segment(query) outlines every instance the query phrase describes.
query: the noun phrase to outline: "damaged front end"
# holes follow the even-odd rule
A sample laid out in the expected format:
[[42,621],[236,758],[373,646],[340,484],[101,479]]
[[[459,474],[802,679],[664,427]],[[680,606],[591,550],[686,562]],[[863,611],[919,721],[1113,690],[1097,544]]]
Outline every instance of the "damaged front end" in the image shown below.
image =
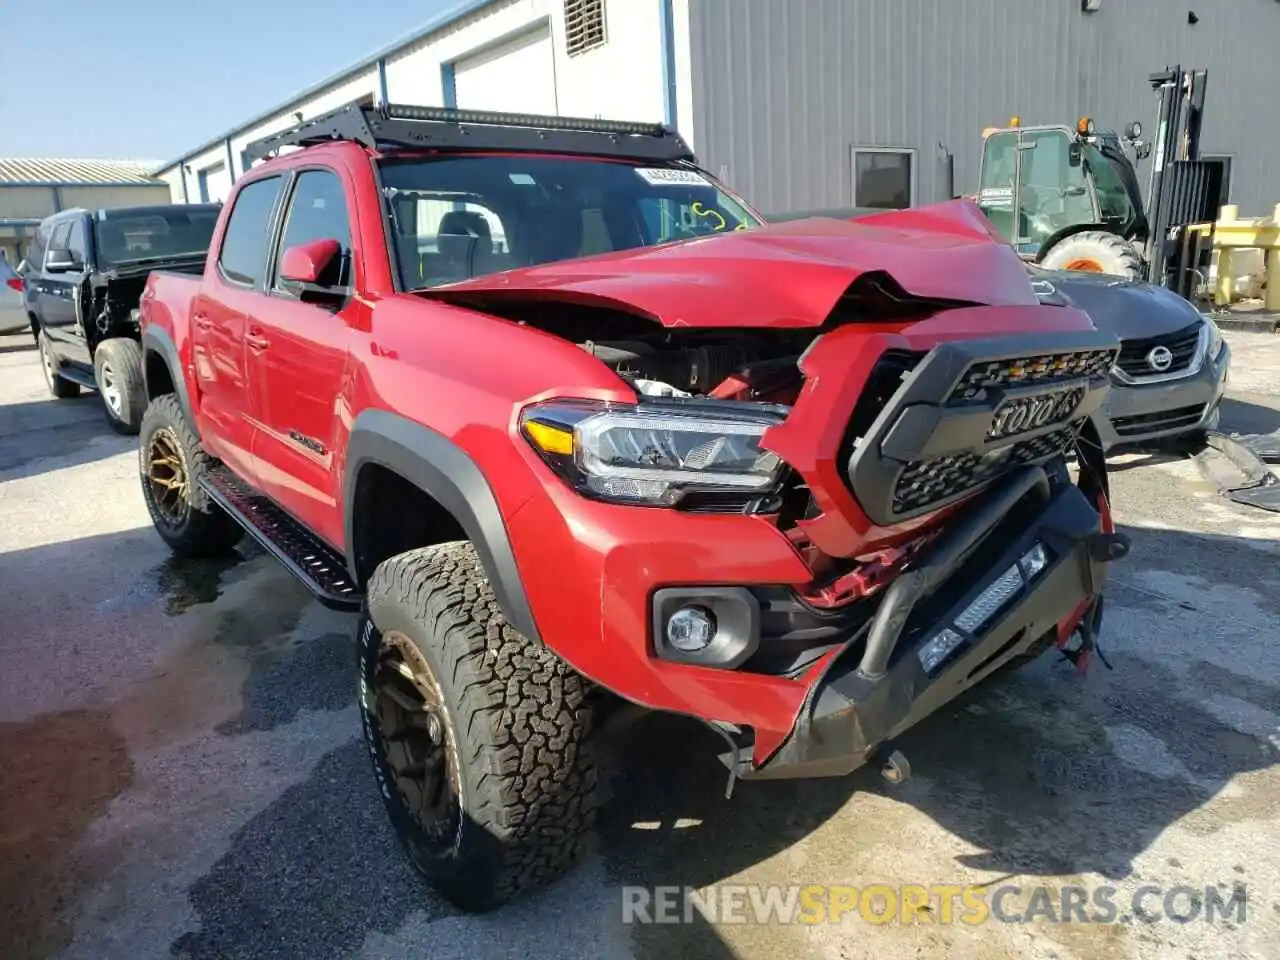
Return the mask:
[[[571,339],[634,389],[635,403],[552,398],[523,408],[518,428],[548,466],[581,497],[610,504],[642,505],[771,526],[803,561],[808,580],[777,580],[743,562],[703,580],[683,576],[632,550],[624,559],[645,578],[645,653],[659,673],[636,689],[639,702],[665,701],[712,724],[730,746],[724,757],[735,777],[840,775],[885,755],[901,732],[993,673],[1056,645],[1083,659],[1097,634],[1107,565],[1128,550],[1110,521],[1105,465],[1094,421],[1106,393],[1118,342],[1072,308],[1040,305],[1012,252],[958,224],[913,210],[896,228],[792,224],[705,243],[695,261],[736,244],[744,258],[772,244],[788,257],[801,250],[805,270],[821,259],[825,268],[810,278],[837,292],[804,308],[788,285],[756,284],[760,302],[742,306],[746,327],[675,304],[669,283],[642,284],[608,258],[438,289],[430,294]],[[758,700],[748,703],[750,684],[688,683],[715,700],[680,699],[687,674],[664,669],[713,671],[761,681]],[[678,256],[637,253],[644,266],[667,258],[663,276],[691,274]],[[626,587],[605,582],[606,609],[632,610]],[[897,272],[848,266],[857,257],[892,264]],[[723,271],[698,280],[700,298],[723,282]],[[615,681],[614,664],[596,661],[594,674]],[[680,565],[706,577],[707,566],[682,558]],[[618,287],[624,273],[632,286],[625,302]],[[724,526],[725,537],[746,536],[745,528]],[[601,570],[622,569],[605,554]],[[1000,280],[1007,255],[1016,269]],[[942,267],[966,278],[950,284]],[[830,282],[841,263],[843,287]],[[771,308],[780,322],[758,321]]]

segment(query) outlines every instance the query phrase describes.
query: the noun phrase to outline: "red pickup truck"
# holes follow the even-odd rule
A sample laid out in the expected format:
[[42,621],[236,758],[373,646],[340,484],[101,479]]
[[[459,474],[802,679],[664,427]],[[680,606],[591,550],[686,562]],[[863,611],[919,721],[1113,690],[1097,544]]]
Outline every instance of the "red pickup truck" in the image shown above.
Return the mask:
[[358,611],[359,695],[365,733],[386,807],[413,861],[447,896],[467,909],[485,910],[562,871],[580,851],[596,802],[592,720],[599,703],[625,701],[698,719],[722,737],[732,779],[842,775],[870,761],[896,780],[910,770],[894,738],[972,685],[1056,646],[1078,661],[1094,649],[1108,564],[1128,551],[1108,512],[1106,470],[1094,421],[1118,345],[1076,308],[1039,304],[1022,263],[965,201],[844,221],[824,217],[771,225],[698,166],[680,136],[662,126],[387,106],[344,109],[253,145],[260,163],[238,180],[218,222],[202,279],[156,271],[141,301],[148,406],[139,438],[142,491],[158,532],[180,554],[227,550],[248,530],[330,606]]

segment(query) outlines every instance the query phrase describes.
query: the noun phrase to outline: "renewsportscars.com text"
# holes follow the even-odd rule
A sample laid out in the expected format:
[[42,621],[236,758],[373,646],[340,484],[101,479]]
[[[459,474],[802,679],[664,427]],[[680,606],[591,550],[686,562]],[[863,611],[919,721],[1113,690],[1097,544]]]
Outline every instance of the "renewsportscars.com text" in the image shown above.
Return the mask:
[[1114,886],[1024,886],[1005,884],[991,887],[936,884],[926,885],[905,884],[760,886],[723,884],[701,889],[676,886],[622,887],[622,918],[624,923],[656,924],[696,922],[762,924],[825,924],[856,917],[871,924],[901,924],[1066,923],[1089,924],[1132,923],[1244,923],[1247,919],[1248,890],[1243,884],[1197,887],[1144,885],[1125,893]]

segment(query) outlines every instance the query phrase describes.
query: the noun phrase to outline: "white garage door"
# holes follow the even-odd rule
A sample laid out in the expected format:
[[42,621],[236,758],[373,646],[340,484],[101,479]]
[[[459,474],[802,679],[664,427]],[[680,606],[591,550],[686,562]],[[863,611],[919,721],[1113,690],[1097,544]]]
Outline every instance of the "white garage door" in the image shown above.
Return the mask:
[[459,108],[542,114],[558,114],[557,107],[552,45],[549,31],[544,29],[523,34],[483,53],[457,61],[455,65],[456,104]]

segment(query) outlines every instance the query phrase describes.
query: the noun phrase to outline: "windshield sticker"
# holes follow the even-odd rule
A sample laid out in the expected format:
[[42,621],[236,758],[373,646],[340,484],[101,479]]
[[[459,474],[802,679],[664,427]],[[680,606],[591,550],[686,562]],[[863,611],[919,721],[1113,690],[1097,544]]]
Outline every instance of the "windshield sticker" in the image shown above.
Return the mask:
[[727,223],[725,219],[717,210],[707,207],[700,202],[695,201],[690,208],[692,215],[697,218],[714,220],[713,231],[718,232],[724,231],[727,227]]
[[514,172],[509,174],[509,179],[512,184],[519,185],[535,185],[535,181],[533,177],[526,173],[516,173]]
[[647,183],[654,186],[710,186],[710,182],[701,174],[695,170],[664,168],[636,168],[636,173]]

